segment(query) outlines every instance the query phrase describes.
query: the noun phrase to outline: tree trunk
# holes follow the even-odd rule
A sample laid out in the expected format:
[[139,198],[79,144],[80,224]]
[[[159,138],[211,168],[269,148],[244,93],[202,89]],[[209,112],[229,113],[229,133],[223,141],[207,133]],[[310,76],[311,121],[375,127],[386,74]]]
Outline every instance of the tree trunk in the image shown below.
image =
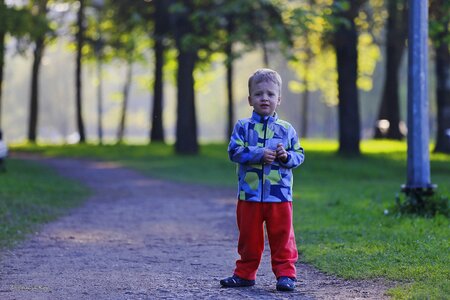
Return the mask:
[[309,90],[305,89],[305,90],[302,94],[302,102],[301,100],[302,106],[301,113],[302,115],[300,132],[300,136],[303,138],[307,138],[308,134],[308,118],[309,102],[310,94]]
[[[4,60],[5,54],[5,35],[6,35],[5,31],[2,30],[4,29],[0,29],[0,133],[2,130],[2,110],[3,106],[2,97],[3,77]],[[4,0],[0,1],[0,5],[4,5],[3,1]]]
[[102,59],[101,54],[97,56],[97,78],[98,82],[97,91],[97,109],[98,120],[97,128],[99,146],[103,144],[103,126],[102,122],[103,102],[102,80],[103,79],[102,74]]
[[194,79],[193,74],[196,62],[198,58],[196,51],[189,50],[185,50],[179,47],[177,79],[178,90],[177,93],[177,114],[176,137],[175,149],[178,154],[197,154],[198,152],[197,129],[195,107],[195,102]]
[[33,52],[33,56],[34,56],[31,75],[31,84],[30,103],[29,112],[28,135],[28,141],[32,143],[36,143],[37,134],[38,118],[39,89],[39,74],[44,47],[44,37],[38,38],[35,42],[35,48]]
[[[378,115],[378,121],[374,129],[374,138],[385,138],[389,139],[400,140],[404,137],[400,130],[399,87],[399,70],[405,46],[407,17],[406,1],[400,1],[404,3],[402,9],[398,9],[398,0],[388,1],[388,9],[389,15],[387,20],[386,49],[386,62],[384,88]],[[386,120],[390,123],[386,128],[382,128],[379,120]]]
[[154,13],[154,36],[155,46],[154,44],[155,60],[153,102],[153,106],[151,114],[151,120],[150,141],[164,142],[165,140],[163,121],[163,100],[164,88],[163,77],[164,55],[165,50],[164,39],[165,36],[169,30],[171,21],[176,20],[169,16],[168,9],[172,3],[172,1],[162,0],[153,0],[155,10]]
[[189,17],[194,10],[194,5],[193,1],[186,1],[184,4],[186,10],[177,15],[175,21],[175,38],[178,55],[177,59],[178,63],[177,78],[177,111],[176,134],[175,151],[179,154],[198,154],[197,126],[196,121],[195,103],[194,76],[193,74],[198,57],[197,53],[198,49],[192,45],[189,47],[183,43],[185,37],[194,32],[193,24],[190,22]]
[[77,14],[77,23],[78,31],[76,35],[77,44],[76,63],[76,75],[75,73],[76,81],[76,117],[78,130],[80,138],[79,143],[86,143],[84,124],[82,116],[82,61],[81,63],[82,55],[82,49],[84,42],[84,24],[83,26],[84,18],[84,12],[85,0],[79,0],[79,10]]
[[154,49],[155,53],[155,74],[153,103],[152,114],[152,120],[151,133],[150,138],[152,142],[155,141],[164,142],[163,115],[163,76],[164,54],[164,48],[163,41],[161,37],[156,37]]
[[263,52],[263,59],[264,67],[267,68],[269,67],[269,55],[266,42],[264,41],[262,41],[261,44]]
[[436,55],[435,60],[437,84],[436,96],[437,100],[437,131],[436,144],[433,152],[450,153],[450,56],[448,44],[442,42],[439,46],[435,48]]
[[130,88],[132,81],[133,64],[131,60],[128,60],[127,67],[126,80],[124,84],[123,91],[123,100],[121,114],[120,122],[118,131],[117,136],[117,143],[122,143],[123,141],[125,129],[126,119],[127,109],[128,105],[129,95]]
[[338,83],[339,105],[338,103],[339,117],[339,153],[346,155],[360,155],[360,150],[359,146],[360,140],[360,123],[358,99],[357,78],[357,33],[353,17],[347,17],[349,27],[343,24],[338,27],[334,37],[335,39],[334,43],[337,59]]
[[227,111],[227,132],[226,130],[227,138],[231,136],[234,126],[234,110],[233,87],[233,59],[232,42],[228,42],[225,48],[226,60],[226,67],[227,101],[228,106]]
[[[304,91],[302,94],[302,98],[301,102],[302,104],[301,115],[302,117],[301,122],[300,135],[302,138],[306,138],[308,134],[308,116],[310,92],[309,89],[309,69],[312,58],[312,56],[311,49],[307,48],[309,49],[306,49],[306,57],[304,63]],[[308,35],[307,31],[306,34],[306,40],[308,36]]]

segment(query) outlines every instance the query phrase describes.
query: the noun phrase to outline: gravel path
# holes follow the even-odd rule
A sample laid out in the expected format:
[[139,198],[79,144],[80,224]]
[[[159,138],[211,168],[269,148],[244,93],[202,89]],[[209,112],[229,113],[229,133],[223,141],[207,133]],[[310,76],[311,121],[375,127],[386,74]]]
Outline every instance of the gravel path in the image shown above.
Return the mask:
[[264,255],[255,286],[250,288],[228,289],[220,288],[219,279],[231,275],[236,257],[237,229],[235,223],[235,190],[211,188],[195,185],[179,184],[148,178],[112,163],[53,158],[39,160],[54,168],[62,175],[81,181],[93,190],[93,194],[82,207],[73,210],[70,214],[42,227],[39,233],[33,235],[12,250],[0,252],[0,299],[382,299],[388,284],[383,281],[346,281],[322,274],[307,264],[298,263],[299,279],[297,291],[291,293],[283,293],[275,291],[275,280],[270,268],[268,250]]

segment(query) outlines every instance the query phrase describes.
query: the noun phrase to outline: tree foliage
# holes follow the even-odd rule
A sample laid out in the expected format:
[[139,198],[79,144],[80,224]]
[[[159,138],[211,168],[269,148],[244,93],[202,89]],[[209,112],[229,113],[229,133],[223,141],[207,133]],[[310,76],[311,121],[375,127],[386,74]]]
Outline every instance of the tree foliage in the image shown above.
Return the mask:
[[226,69],[227,111],[226,136],[230,136],[234,125],[234,99],[233,95],[234,67],[234,61],[245,53],[254,49],[260,46],[264,51],[264,56],[265,66],[269,65],[267,45],[272,44],[280,45],[282,50],[292,46],[292,34],[283,17],[283,12],[287,5],[286,1],[243,1],[239,0],[227,1],[216,1],[214,13],[209,16],[217,28],[211,32],[218,34],[212,38],[219,42],[215,45],[218,49],[210,49],[215,53],[219,52],[224,54],[224,64]]
[[3,70],[5,62],[5,44],[7,35],[9,35],[19,39],[18,46],[18,51],[22,53],[28,48],[31,42],[45,35],[51,31],[49,23],[45,15],[40,14],[39,11],[32,10],[30,6],[25,6],[19,7],[6,5],[4,0],[0,0],[0,5],[0,131],[2,127],[2,101],[3,79]]
[[[332,47],[333,43],[332,33],[339,25],[348,26],[349,20],[336,15],[336,9],[347,10],[351,8],[348,1],[333,2],[325,0],[309,0],[311,1],[292,2],[285,14],[293,31],[294,41],[292,49],[292,58],[289,63],[290,68],[294,71],[298,79],[289,82],[289,88],[294,92],[303,94],[303,102],[308,101],[306,95],[310,92],[319,91],[322,99],[329,106],[338,105],[338,77],[336,61],[336,50]],[[365,55],[358,55],[357,67],[357,86],[360,90],[369,91],[373,88],[372,77],[376,64],[380,57],[380,51],[377,43],[381,30],[381,26],[383,19],[379,1],[371,1],[365,5],[361,5],[353,17],[358,34],[357,51]],[[307,123],[308,114],[305,108],[308,104],[303,103],[302,120],[303,128]]]
[[[307,93],[318,92],[326,104],[348,107],[339,120],[344,123],[352,119],[354,123],[340,126],[352,130],[355,137],[359,126],[358,91],[370,91],[373,86],[373,73],[380,57],[381,33],[386,20],[386,0],[315,0],[299,1],[277,0],[235,0],[189,1],[171,0],[134,1],[130,0],[104,0],[101,12],[93,8],[94,0],[71,1],[78,9],[77,35],[78,45],[77,105],[81,122],[81,58],[85,62],[101,59],[102,63],[108,64],[117,61],[128,64],[130,70],[134,63],[147,63],[154,71],[154,75],[147,81],[153,84],[152,140],[164,139],[162,124],[163,107],[162,103],[163,69],[170,69],[176,74],[177,96],[177,141],[175,147],[179,153],[198,153],[195,101],[195,93],[199,83],[199,73],[204,73],[216,58],[221,56],[227,70],[228,110],[227,128],[233,123],[233,85],[234,61],[248,51],[263,48],[268,65],[268,50],[281,48],[290,59],[290,66],[297,76],[297,80],[289,83],[290,89],[303,95],[302,101],[306,103]],[[21,37],[18,48],[24,52],[39,36],[48,35],[52,23],[29,7],[8,7],[0,0],[0,42],[7,35]],[[437,82],[444,82],[449,41],[448,32],[448,1],[430,0],[430,35],[438,62]],[[123,138],[125,128],[126,100],[132,78],[126,75],[123,90],[123,107],[118,130],[118,140]],[[448,128],[445,122],[450,117],[439,114],[438,128]],[[438,100],[438,112],[445,111],[446,103]],[[445,89],[439,92],[438,99],[448,99]],[[445,131],[439,130],[438,139],[445,136]],[[79,127],[80,136],[84,136],[84,127]],[[1,54],[1,65],[4,61]],[[305,105],[303,112],[308,111]],[[344,71],[346,67],[353,69]],[[346,101],[352,102],[345,106]]]

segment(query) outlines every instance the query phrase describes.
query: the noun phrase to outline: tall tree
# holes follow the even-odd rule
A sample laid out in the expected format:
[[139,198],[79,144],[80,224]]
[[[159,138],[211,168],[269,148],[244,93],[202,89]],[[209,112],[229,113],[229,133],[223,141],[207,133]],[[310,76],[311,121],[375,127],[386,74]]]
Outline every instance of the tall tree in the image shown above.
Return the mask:
[[35,24],[34,29],[34,33],[32,38],[34,39],[33,60],[31,76],[30,104],[29,111],[28,134],[28,141],[35,144],[37,137],[38,118],[39,98],[39,73],[42,59],[47,39],[46,35],[49,29],[46,25],[47,6],[48,0],[38,0],[33,2],[31,10],[36,12],[36,16],[38,16],[34,19],[44,25]]
[[122,93],[123,97],[122,106],[120,116],[120,120],[118,129],[117,134],[117,143],[122,143],[124,138],[125,130],[126,119],[128,106],[130,89],[132,81],[133,67],[133,63],[130,58],[127,62],[127,67],[124,85],[123,84],[123,89]]
[[[265,66],[268,66],[269,62],[267,44],[271,42],[278,42],[283,46],[292,46],[291,33],[284,21],[282,15],[284,9],[284,5],[282,1],[244,1],[236,0],[230,1],[217,2],[216,19],[222,20],[218,25],[225,33],[218,36],[223,38],[223,44],[220,49],[225,55],[226,78],[227,100],[227,112],[226,134],[230,137],[234,124],[234,106],[233,87],[234,61],[241,56],[244,52],[252,50],[257,46],[261,46],[263,50]],[[240,51],[236,51],[234,45],[238,43],[243,46]]]
[[178,55],[177,59],[178,63],[177,78],[177,112],[175,149],[177,153],[184,154],[197,154],[199,149],[197,135],[197,123],[195,107],[194,70],[199,58],[198,53],[199,47],[194,43],[188,44],[188,39],[195,35],[195,28],[191,19],[195,9],[195,1],[191,0],[177,3],[177,9],[175,23],[175,38]]
[[[289,82],[289,87],[291,91],[302,94],[300,101],[302,105],[301,114],[301,134],[309,134],[303,129],[308,129],[308,115],[309,93],[318,91],[319,99],[324,102],[330,108],[339,105],[338,92],[338,72],[336,54],[336,47],[333,42],[340,39],[335,37],[334,30],[340,26],[351,30],[351,23],[342,16],[342,11],[347,11],[350,7],[349,1],[339,1],[330,7],[329,1],[317,0],[309,0],[307,1],[295,2],[295,5],[291,5],[288,14],[294,33],[294,46],[292,50],[292,58],[289,62],[289,66],[295,73],[298,79]],[[354,21],[358,36],[357,43],[357,51],[365,55],[357,55],[358,74],[356,84],[359,89],[367,91],[372,89],[372,75],[375,69],[376,61],[379,57],[379,48],[375,41],[379,35],[382,27],[382,20],[380,10],[381,5],[380,1],[371,1],[369,5],[364,5],[357,13]],[[329,136],[331,127],[327,126],[324,133]],[[340,41],[344,46],[346,41]],[[328,115],[332,110],[327,110]],[[325,116],[325,120],[330,119]]]
[[5,63],[5,43],[7,34],[14,36],[18,38],[22,38],[25,36],[31,36],[31,34],[36,28],[32,24],[36,22],[35,18],[27,7],[18,8],[13,6],[7,6],[4,0],[0,0],[0,130],[2,130],[2,111],[3,105],[2,101],[3,89],[3,71]]
[[[230,38],[226,43],[225,48],[225,53],[226,57],[225,61],[226,73],[226,79],[227,101],[227,115],[226,134],[227,138],[231,136],[234,125],[235,120],[234,119],[234,104],[233,89],[234,67],[233,62],[234,58],[233,47],[233,43]],[[234,31],[234,21],[231,16],[228,21],[227,27],[227,31],[230,33]]]
[[[168,38],[172,30],[172,17],[169,13],[169,9],[174,1],[170,0],[137,1],[123,0],[112,0],[113,4],[117,7],[116,17],[119,27],[124,28],[128,28],[128,32],[132,32],[138,28],[146,32],[153,42],[154,64],[152,64],[154,77],[152,90],[153,88],[152,102],[149,121],[150,125],[149,135],[150,141],[160,141],[164,142],[163,115],[163,74],[164,60]],[[135,22],[138,16],[141,21]]]
[[334,0],[335,14],[338,18],[337,26],[334,34],[333,41],[336,53],[338,77],[338,91],[339,103],[338,107],[339,115],[339,153],[347,155],[360,155],[360,150],[359,146],[360,140],[360,123],[357,82],[358,60],[357,43],[358,45],[358,35],[355,23],[355,19],[362,4],[364,4],[365,0],[354,1]]
[[151,127],[150,140],[164,142],[165,140],[163,125],[163,71],[165,47],[165,41],[170,30],[170,20],[168,10],[171,2],[166,0],[154,0],[154,30],[153,34],[154,44],[154,53],[155,61],[153,95],[153,105],[151,115]]
[[450,45],[450,2],[443,0],[432,0],[430,3],[430,34],[433,44],[435,55],[435,68],[437,85],[436,88],[437,110],[437,125],[436,142],[434,152],[450,153],[450,67],[450,53],[449,49]]
[[304,83],[304,90],[302,95],[301,104],[301,118],[300,135],[303,139],[308,137],[308,123],[310,95],[310,91],[309,82],[308,78],[310,77],[309,73],[309,69],[311,65],[312,59],[312,53],[308,47],[305,52],[306,56],[305,57],[303,73],[305,78]]
[[130,92],[133,79],[133,66],[138,61],[144,61],[143,52],[147,50],[149,46],[148,39],[148,27],[152,27],[153,22],[147,22],[146,19],[152,19],[155,2],[160,0],[148,2],[140,1],[139,2],[127,0],[110,0],[106,2],[106,10],[104,14],[110,16],[112,22],[106,22],[108,24],[106,34],[108,38],[104,40],[105,48],[110,50],[107,56],[125,63],[125,74],[122,89],[122,100],[117,131],[117,143],[122,143],[125,135],[126,123]]
[[95,26],[95,38],[93,38],[93,44],[94,54],[96,62],[97,80],[97,130],[98,142],[101,146],[103,143],[103,77],[103,64],[105,55],[104,54],[105,42],[104,42],[102,25],[104,17],[105,4],[106,4],[104,0],[92,0],[92,7],[95,11],[95,16],[94,20]]
[[386,27],[386,53],[384,86],[377,120],[374,130],[374,138],[383,138],[399,140],[403,138],[403,134],[400,129],[399,88],[399,71],[406,41],[408,20],[407,19],[408,13],[406,0],[392,0],[386,2],[388,15]]
[[0,133],[2,130],[2,101],[3,79],[3,69],[4,65],[5,49],[5,40],[7,29],[6,19],[7,13],[7,8],[4,0],[0,0]]
[[[109,1],[103,0],[92,0],[84,4],[87,6],[83,10],[88,12],[82,17],[83,31],[80,62],[80,80],[82,77],[81,64],[85,62],[90,62],[95,65],[96,73],[95,81],[96,95],[97,129],[97,135],[98,143],[102,146],[104,133],[103,124],[103,115],[104,107],[103,86],[104,78],[103,66],[109,57],[106,55],[105,50],[111,41],[112,22],[108,21],[106,16],[110,15],[110,9],[113,5],[109,5]],[[81,46],[78,39],[77,41],[77,47]],[[82,90],[80,86],[80,91],[82,95]],[[106,26],[108,30],[104,30]]]
[[[301,124],[299,133],[302,138],[306,138],[308,135],[308,127],[310,92],[312,89],[311,75],[315,72],[310,70],[313,66],[315,55],[313,49],[314,41],[321,41],[322,39],[316,39],[313,37],[322,34],[311,28],[317,18],[323,20],[323,16],[316,14],[313,8],[315,4],[313,0],[298,3],[299,7],[293,7],[291,15],[291,26],[293,26],[295,36],[294,43],[294,49],[290,64],[302,80],[298,83],[294,81],[290,83],[290,88],[301,93],[300,100],[301,105],[300,116]],[[320,46],[314,48],[318,49],[323,48]],[[324,77],[320,79],[324,82]],[[322,11],[320,8],[318,11]]]
[[175,43],[178,54],[177,61],[178,65],[177,74],[177,110],[176,133],[175,151],[180,154],[197,154],[199,149],[197,134],[197,124],[195,106],[195,87],[194,71],[200,62],[205,62],[209,61],[211,54],[220,48],[220,39],[218,35],[220,31],[219,22],[214,16],[214,12],[217,8],[216,3],[193,0],[187,1],[176,0],[171,6],[169,11],[172,12]]
[[77,14],[77,18],[76,49],[76,71],[75,75],[76,101],[76,122],[78,130],[80,143],[85,143],[86,139],[84,123],[82,113],[82,58],[83,54],[82,51],[84,43],[85,19],[85,0],[79,0],[79,8]]

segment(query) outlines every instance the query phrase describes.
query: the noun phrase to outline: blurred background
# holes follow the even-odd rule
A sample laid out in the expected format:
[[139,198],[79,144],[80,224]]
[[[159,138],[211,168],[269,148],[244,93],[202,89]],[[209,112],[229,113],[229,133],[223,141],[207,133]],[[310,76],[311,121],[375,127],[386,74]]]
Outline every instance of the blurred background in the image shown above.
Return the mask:
[[[178,152],[195,153],[199,142],[226,141],[236,120],[250,116],[247,79],[256,69],[266,67],[277,70],[283,78],[282,103],[278,110],[280,117],[292,123],[302,138],[340,139],[341,143],[348,141],[342,135],[349,135],[354,140],[376,138],[402,139],[406,133],[408,1],[396,0],[296,0],[208,0],[127,0],[37,1],[0,0],[1,83],[0,104],[0,127],[7,142],[78,143],[88,142],[99,143],[145,143],[159,141],[179,143]],[[442,139],[441,151],[450,153],[450,86],[442,84],[450,80],[449,35],[450,4],[444,0],[430,0],[429,5],[429,97],[430,135],[435,141]]]

